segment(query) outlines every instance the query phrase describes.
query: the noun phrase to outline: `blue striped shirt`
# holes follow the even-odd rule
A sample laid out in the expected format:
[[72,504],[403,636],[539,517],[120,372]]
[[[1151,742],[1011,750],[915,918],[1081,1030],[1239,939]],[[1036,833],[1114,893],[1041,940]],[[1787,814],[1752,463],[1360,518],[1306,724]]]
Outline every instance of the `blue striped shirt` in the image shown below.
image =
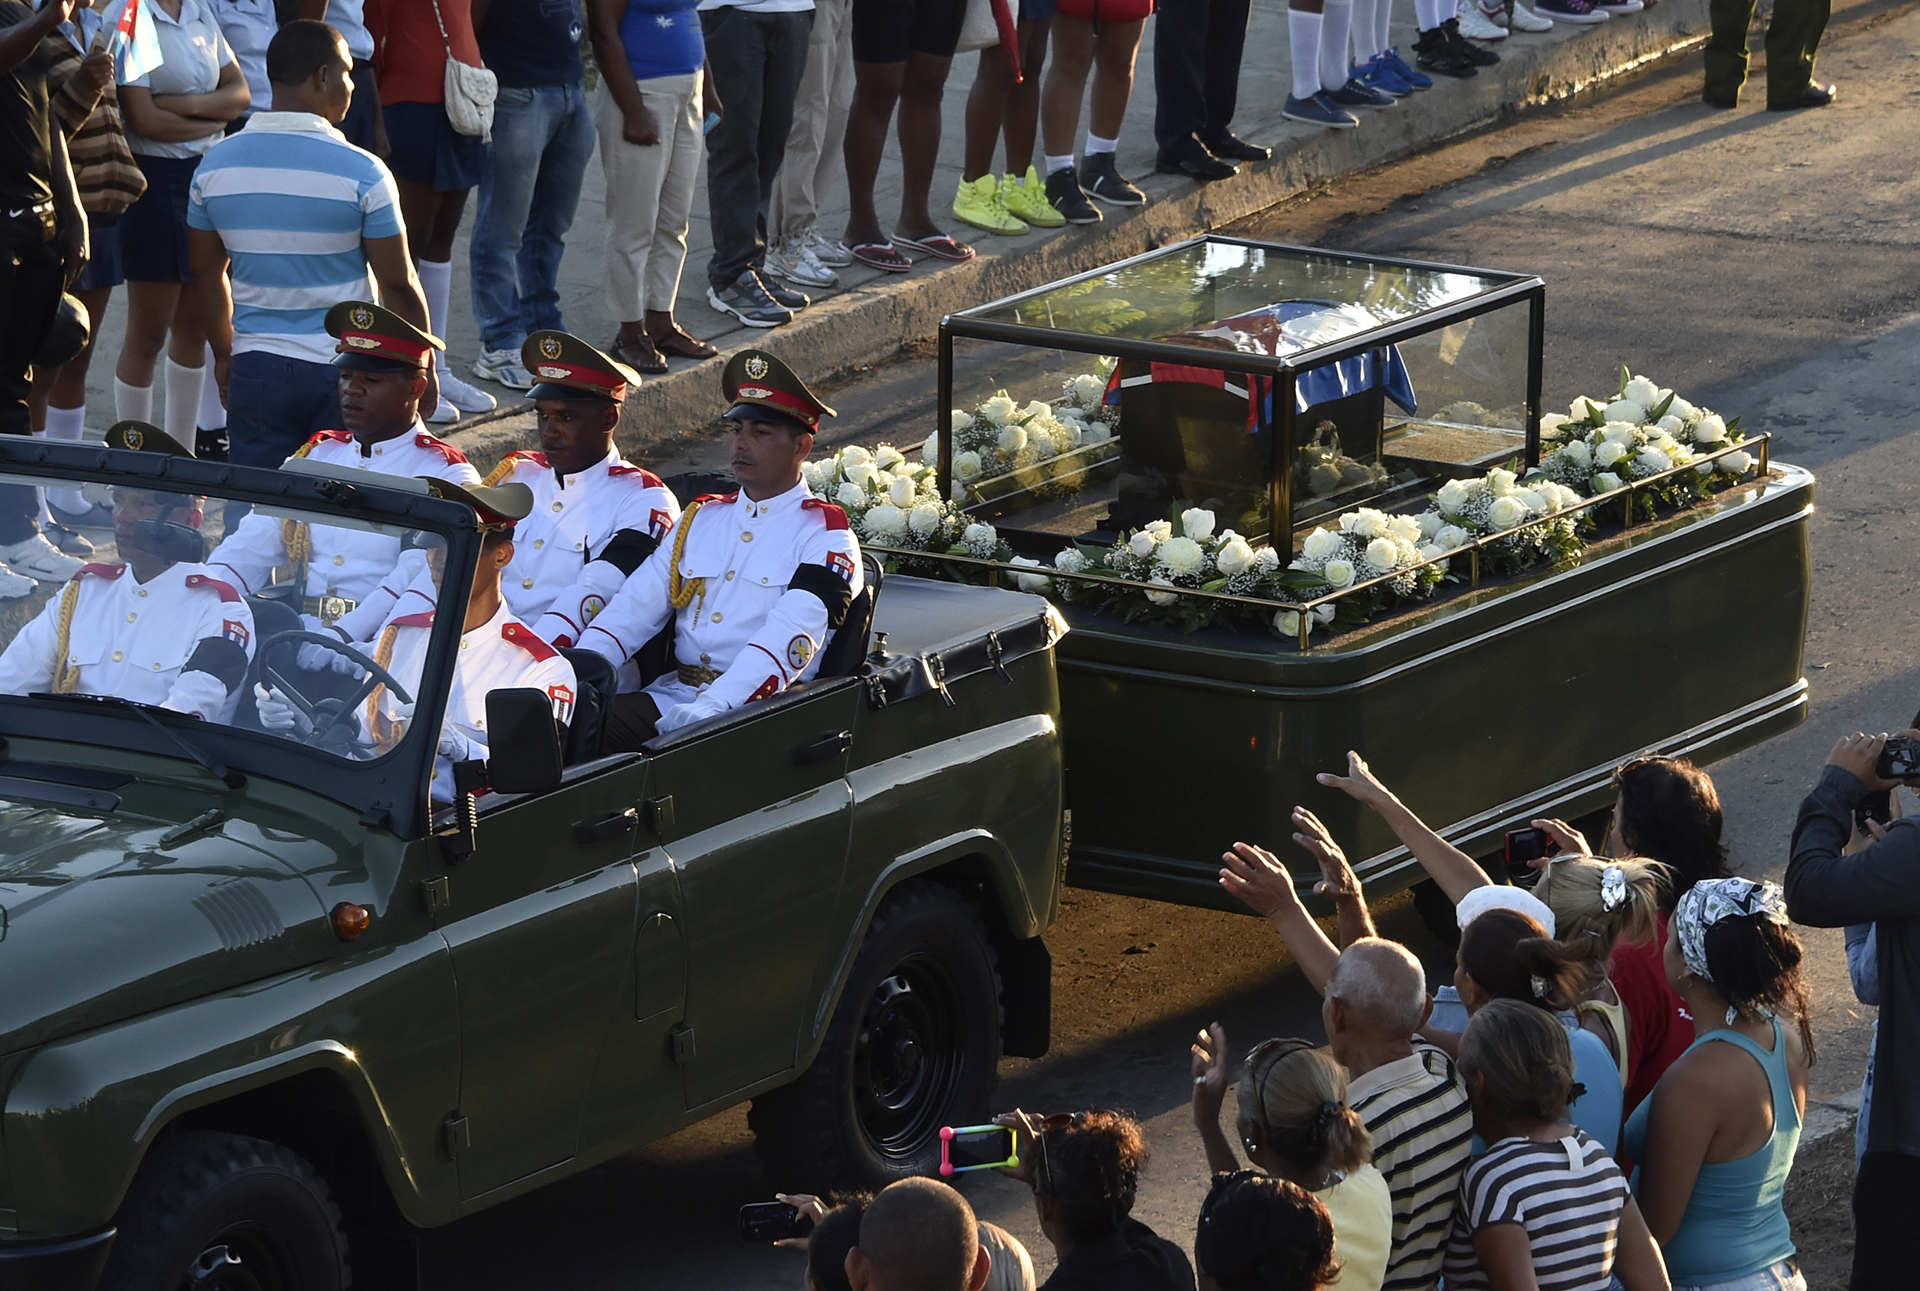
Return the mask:
[[323,327],[326,311],[341,300],[374,298],[362,240],[392,237],[402,232],[395,183],[380,159],[353,145],[315,114],[294,112],[255,113],[246,128],[217,144],[203,159],[192,182],[188,226],[218,233],[231,259],[234,352],[262,351],[319,363],[331,362],[336,348]]

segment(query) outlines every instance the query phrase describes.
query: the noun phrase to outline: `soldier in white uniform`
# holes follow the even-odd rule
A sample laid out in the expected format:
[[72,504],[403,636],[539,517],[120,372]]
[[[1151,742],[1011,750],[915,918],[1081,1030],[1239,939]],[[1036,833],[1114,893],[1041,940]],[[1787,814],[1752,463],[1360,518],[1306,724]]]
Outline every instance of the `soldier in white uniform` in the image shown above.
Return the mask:
[[[0,655],[0,692],[22,695],[43,692],[114,696],[220,722],[230,722],[254,646],[254,619],[240,594],[201,563],[206,550],[200,531],[203,498],[186,494],[117,488],[111,493],[114,538],[123,563],[85,564]],[[173,438],[146,423],[120,422],[107,432],[108,447],[190,456]]]
[[[520,484],[464,490],[437,480],[428,481],[435,493],[473,505],[484,536],[466,611],[446,712],[437,744],[432,796],[436,802],[453,802],[452,763],[487,759],[486,697],[494,689],[535,688],[545,692],[561,725],[571,721],[577,694],[577,679],[569,661],[512,614],[502,593],[501,572],[513,558],[515,524],[529,514],[532,492]],[[371,658],[394,676],[416,702],[436,611],[402,606],[377,633]],[[368,757],[384,753],[403,737],[412,719],[415,703],[403,703],[382,684],[363,703],[357,718]],[[312,735],[311,722],[282,692],[256,685],[255,698],[263,727],[298,738]],[[445,546],[428,548],[427,568],[437,589],[444,570]]]
[[[417,408],[426,386],[426,365],[441,343],[387,310],[367,302],[349,301],[330,309],[324,324],[337,341],[343,430],[319,432],[294,454],[334,466],[408,477],[429,476],[464,486],[478,484],[480,476],[461,452],[424,430]],[[207,561],[247,596],[260,595],[272,585],[275,571],[290,564],[305,583],[295,606],[310,631],[339,619],[391,575],[401,553],[400,538],[353,528],[324,526],[255,514],[240,520]]]
[[841,508],[812,498],[800,475],[821,415],[833,414],[777,357],[749,349],[733,356],[723,374],[723,390],[733,406],[726,415],[733,428],[731,463],[739,491],[696,500],[683,514],[671,540],[646,560],[581,635],[578,642],[621,666],[671,621],[674,627],[675,668],[638,693],[619,696],[608,724],[607,751],[636,748],[654,735],[767,698],[817,674],[820,653],[863,583],[857,541]]

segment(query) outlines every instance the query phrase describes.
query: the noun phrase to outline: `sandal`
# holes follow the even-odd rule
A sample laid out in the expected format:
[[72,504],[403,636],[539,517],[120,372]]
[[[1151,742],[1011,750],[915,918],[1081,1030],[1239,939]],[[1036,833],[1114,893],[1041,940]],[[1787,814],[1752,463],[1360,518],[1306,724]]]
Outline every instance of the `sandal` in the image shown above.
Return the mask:
[[898,250],[891,241],[883,241],[855,243],[849,250],[855,262],[886,272],[905,273],[912,269],[912,261]]
[[669,324],[664,331],[648,333],[648,338],[660,354],[702,360],[716,356],[719,352],[716,347],[695,337],[675,324]]
[[669,367],[650,338],[643,334],[622,340],[618,334],[607,349],[608,355],[625,364],[638,373],[650,375],[665,374]]
[[974,259],[977,253],[972,247],[944,234],[936,233],[923,238],[910,238],[896,233],[893,238],[898,244],[940,259],[955,262],[964,262]]

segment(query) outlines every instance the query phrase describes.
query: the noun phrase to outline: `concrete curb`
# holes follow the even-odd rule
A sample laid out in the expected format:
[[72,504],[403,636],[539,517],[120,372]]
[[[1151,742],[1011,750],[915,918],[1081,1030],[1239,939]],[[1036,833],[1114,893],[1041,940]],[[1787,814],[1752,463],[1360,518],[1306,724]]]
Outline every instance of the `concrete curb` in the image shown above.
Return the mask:
[[[1331,131],[1289,127],[1270,162],[1247,166],[1229,180],[1201,185],[1177,176],[1150,175],[1139,179],[1149,204],[1131,211],[1108,209],[1098,226],[1066,229],[1001,250],[987,237],[974,261],[869,283],[810,307],[791,325],[751,337],[751,342],[789,361],[811,379],[847,372],[895,353],[905,341],[934,337],[942,316],[1224,226],[1282,202],[1321,182],[1405,157],[1464,133],[1555,102],[1703,43],[1709,27],[1707,0],[1664,0],[1651,10],[1593,27],[1556,26],[1551,34],[1502,41],[1501,63],[1470,80],[1440,83],[1393,111],[1367,113],[1358,130]],[[716,418],[723,411],[717,359],[650,379],[627,401],[619,440],[627,453],[638,453]],[[452,438],[474,461],[488,463],[531,442],[526,405],[518,403],[456,431]],[[1261,92],[1280,93],[1273,74]]]

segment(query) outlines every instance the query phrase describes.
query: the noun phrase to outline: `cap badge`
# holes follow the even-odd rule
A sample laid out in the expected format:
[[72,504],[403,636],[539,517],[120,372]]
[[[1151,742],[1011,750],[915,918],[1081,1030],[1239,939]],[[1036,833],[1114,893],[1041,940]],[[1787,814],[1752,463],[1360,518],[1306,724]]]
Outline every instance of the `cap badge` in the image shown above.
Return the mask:
[[380,343],[376,338],[349,334],[342,338],[342,343],[350,347],[370,350],[378,348]]
[[129,427],[123,433],[124,441],[129,449],[138,451],[143,447],[144,439],[144,433],[138,429]]
[[563,380],[574,375],[572,370],[568,368],[545,365],[540,365],[537,374],[544,378],[556,380]]
[[562,345],[558,338],[553,336],[546,336],[541,339],[539,347],[541,355],[550,360],[557,360],[562,354]]
[[758,355],[751,355],[745,361],[743,367],[747,376],[754,380],[763,380],[768,371],[768,364],[764,358]]
[[375,322],[374,316],[370,310],[364,307],[354,307],[349,314],[349,321],[355,328],[370,328]]
[[772,391],[762,387],[752,386],[742,386],[738,392],[739,396],[745,398],[764,399],[772,396]]

